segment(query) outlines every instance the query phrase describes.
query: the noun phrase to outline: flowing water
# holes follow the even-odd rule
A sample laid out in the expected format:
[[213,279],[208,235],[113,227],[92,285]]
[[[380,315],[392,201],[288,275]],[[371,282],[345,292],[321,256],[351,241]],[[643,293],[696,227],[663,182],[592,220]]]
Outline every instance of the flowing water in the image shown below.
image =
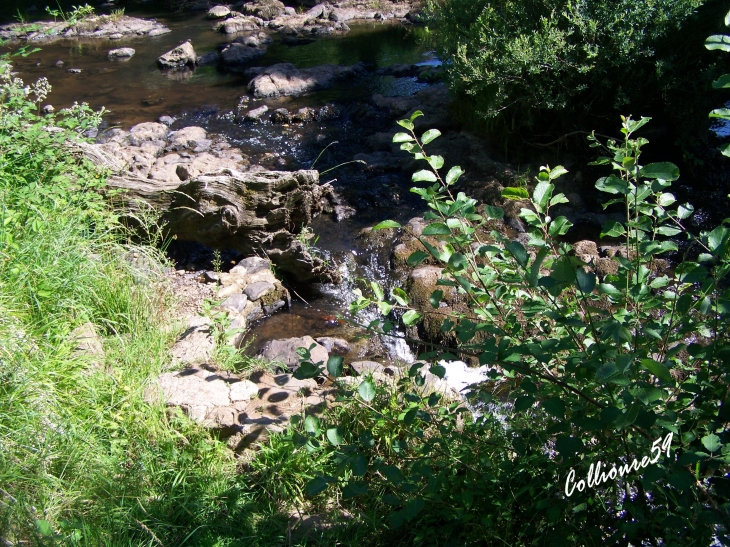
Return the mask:
[[[252,66],[266,66],[286,61],[302,68],[329,63],[347,65],[365,61],[371,68],[367,76],[305,96],[264,101],[272,109],[284,107],[293,111],[303,106],[316,107],[331,103],[339,114],[331,120],[296,127],[244,122],[235,113],[240,100],[247,93],[246,80],[241,74],[220,72],[216,67],[200,67],[186,74],[160,71],[155,59],[189,38],[200,56],[235,38],[214,32],[204,14],[178,16],[152,12],[142,14],[126,13],[132,16],[154,17],[173,31],[160,37],[117,40],[65,40],[41,45],[41,51],[13,60],[14,66],[26,83],[45,75],[54,88],[47,102],[58,110],[75,102],[88,102],[93,109],[106,108],[105,124],[125,128],[166,115],[175,118],[172,129],[200,124],[210,132],[223,134],[255,163],[274,169],[308,169],[328,144],[338,141],[318,158],[317,168],[324,169],[349,160],[362,150],[362,140],[367,131],[358,117],[359,107],[375,93],[387,96],[410,96],[428,85],[412,77],[377,76],[374,69],[400,64],[438,64],[434,56],[422,43],[418,31],[395,24],[355,24],[346,35],[322,37],[287,46],[276,33],[265,55],[254,62]],[[370,175],[353,166],[331,173],[336,188],[344,190],[365,186],[373,193],[367,207],[359,207],[357,216],[338,223],[330,216],[319,217],[312,225],[319,249],[340,267],[345,282],[340,286],[297,287],[292,309],[262,321],[248,336],[248,352],[255,353],[266,340],[295,336],[340,336],[353,341],[361,331],[335,318],[354,298],[353,290],[361,280],[377,280],[387,287],[392,286],[386,255],[373,252],[357,237],[362,228],[387,218],[405,220],[421,212],[420,203],[407,192],[411,182],[401,174]],[[361,358],[412,361],[413,357],[406,342],[392,339],[356,341],[352,361]],[[119,47],[133,47],[137,53],[128,61],[109,61],[106,52]],[[249,100],[245,109],[254,108],[264,102]],[[374,319],[375,315],[358,318],[362,324]],[[79,74],[68,73],[69,68],[82,69]]]

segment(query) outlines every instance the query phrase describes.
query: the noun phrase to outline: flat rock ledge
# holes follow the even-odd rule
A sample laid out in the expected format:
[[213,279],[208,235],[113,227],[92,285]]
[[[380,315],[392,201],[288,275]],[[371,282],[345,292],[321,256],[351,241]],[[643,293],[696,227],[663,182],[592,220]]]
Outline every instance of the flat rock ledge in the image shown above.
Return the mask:
[[289,374],[274,375],[263,372],[254,373],[247,379],[241,379],[232,374],[210,369],[200,366],[160,375],[155,385],[148,389],[145,399],[152,404],[163,402],[167,407],[179,408],[191,419],[227,439],[228,447],[239,452],[254,443],[263,441],[270,432],[282,432],[292,416],[306,411],[308,415],[320,413],[333,398],[333,390],[319,389],[315,380],[298,380]]
[[23,23],[13,23],[0,26],[0,41],[50,42],[54,40],[76,38],[90,38],[119,39],[134,36],[142,36],[153,37],[168,33],[170,29],[153,19],[143,19],[125,16],[118,18],[112,18],[106,15],[100,15],[87,18],[74,24],[70,24],[64,21],[52,22],[39,22],[31,24]]
[[253,77],[249,84],[249,88],[255,98],[264,98],[286,96],[297,96],[330,86],[339,80],[348,79],[363,75],[367,71],[362,63],[348,66],[326,64],[300,70],[290,63],[280,63],[268,67],[248,69],[245,74]]

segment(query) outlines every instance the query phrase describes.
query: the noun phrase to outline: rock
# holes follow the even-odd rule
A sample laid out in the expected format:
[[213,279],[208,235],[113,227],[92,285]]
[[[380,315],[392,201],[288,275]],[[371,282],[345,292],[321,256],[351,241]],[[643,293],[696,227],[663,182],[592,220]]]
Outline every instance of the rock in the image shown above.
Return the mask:
[[258,70],[256,75],[249,84],[249,88],[257,98],[301,95],[318,89],[328,87],[338,80],[355,77],[364,73],[364,68],[362,64],[348,66],[332,65],[324,65],[303,69],[298,69],[291,63],[281,63]]
[[55,108],[51,105],[44,105],[41,110],[42,113],[45,114],[50,114],[54,112],[55,110]]
[[220,55],[216,52],[209,52],[197,58],[196,62],[198,66],[206,66],[219,64],[218,63],[220,59]]
[[244,294],[234,294],[228,297],[221,303],[220,307],[224,309],[228,308],[235,311],[239,313],[244,310],[248,302],[248,297]]
[[74,357],[86,360],[94,367],[100,367],[104,364],[105,355],[102,338],[97,334],[94,324],[90,322],[86,322],[73,330],[69,335],[69,339],[74,346],[73,353]]
[[284,124],[290,123],[291,119],[291,116],[289,112],[286,108],[280,108],[275,110],[271,116],[271,120],[273,123]]
[[260,48],[269,44],[273,42],[273,40],[269,35],[264,32],[259,32],[237,37],[234,39],[232,43],[237,44],[243,44],[252,47]]
[[252,275],[261,272],[266,271],[270,272],[271,268],[271,261],[255,256],[249,257],[242,260],[236,265],[245,269],[248,275]]
[[258,30],[263,26],[263,20],[255,17],[237,16],[216,25],[214,29],[227,34],[234,34],[245,31]]
[[285,12],[286,7],[283,2],[276,0],[255,0],[257,1],[245,3],[242,9],[243,12],[249,15],[253,15],[265,21],[269,21],[277,17]]
[[125,47],[126,48],[121,48],[110,50],[107,55],[110,60],[119,59],[128,59],[135,55],[135,51],[133,48]]
[[170,32],[171,32],[171,30],[166,28],[158,28],[150,31],[147,35],[150,37],[154,37],[166,34]]
[[25,40],[31,42],[50,42],[61,39],[76,38],[88,38],[117,39],[128,36],[157,36],[171,31],[153,19],[148,20],[125,16],[113,19],[106,15],[99,15],[85,18],[81,21],[40,21],[32,23],[33,30],[29,30],[28,25],[17,23],[0,26],[0,40]]
[[68,73],[75,74],[80,74],[82,71],[82,69],[76,68],[71,68],[67,70]]
[[221,57],[222,62],[227,68],[232,69],[248,63],[264,54],[266,50],[259,47],[238,43],[232,43],[222,50]]
[[327,350],[321,345],[316,343],[314,339],[309,336],[298,338],[280,339],[267,342],[261,352],[261,356],[269,361],[282,363],[288,368],[293,371],[299,368],[299,356],[296,351],[299,347],[307,349],[313,345],[316,346],[311,350],[311,361],[315,364],[319,362],[326,363],[329,356]]
[[580,257],[586,255],[592,257],[598,257],[598,249],[596,243],[593,241],[587,240],[583,240],[577,242],[573,244],[573,251],[575,255]]
[[258,300],[275,289],[274,285],[264,281],[256,282],[249,285],[245,288],[244,293],[250,300],[254,301]]
[[251,121],[256,121],[260,120],[263,115],[269,110],[268,106],[264,105],[260,107],[255,109],[253,109],[248,111],[244,116],[245,119]]
[[165,116],[161,116],[158,118],[158,122],[167,126],[170,126],[175,120],[173,117],[164,115]]
[[195,126],[192,126],[171,132],[168,137],[169,145],[165,148],[169,151],[192,150],[197,148],[201,143],[205,144],[209,147],[211,141],[207,139],[207,133],[205,129]]
[[206,17],[209,19],[219,19],[224,18],[230,15],[231,11],[227,6],[218,5],[211,8],[207,13]]
[[249,401],[253,398],[258,395],[259,387],[249,380],[244,380],[230,384],[230,400],[234,403],[244,401]]
[[54,66],[59,67],[59,68],[64,66],[64,62],[61,60],[57,60],[54,64]]
[[196,62],[197,56],[193,47],[190,41],[186,41],[158,58],[157,62],[159,67],[165,69],[176,68],[186,66],[194,66]]
[[331,337],[320,337],[315,339],[318,344],[322,345],[326,349],[328,353],[332,354],[343,355],[347,354],[351,350],[349,343],[345,340],[341,338]]
[[189,365],[199,364],[208,362],[211,358],[214,348],[214,342],[210,328],[210,319],[202,317],[193,316],[188,319],[187,328],[182,334],[172,348],[172,354],[174,362]]
[[602,279],[608,275],[614,275],[618,274],[619,268],[619,262],[611,258],[594,258],[594,265],[595,273]]
[[159,141],[167,138],[169,131],[168,127],[163,124],[154,122],[143,122],[132,127],[129,132],[129,142],[134,146],[138,146],[147,141]]
[[360,376],[376,373],[383,373],[384,369],[383,365],[379,363],[372,361],[359,361],[350,363],[350,366],[357,375]]

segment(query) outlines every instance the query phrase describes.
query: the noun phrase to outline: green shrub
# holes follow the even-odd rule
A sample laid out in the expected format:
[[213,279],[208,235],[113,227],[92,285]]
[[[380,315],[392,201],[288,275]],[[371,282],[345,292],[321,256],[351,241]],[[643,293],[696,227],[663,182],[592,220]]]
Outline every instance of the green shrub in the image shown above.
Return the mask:
[[[388,512],[390,533],[424,545],[500,543],[516,545],[710,545],[714,538],[727,543],[730,507],[728,410],[730,289],[727,280],[730,269],[730,221],[694,237],[682,224],[694,212],[690,204],[678,204],[668,189],[680,174],[673,163],[640,164],[640,157],[647,140],[633,135],[650,120],[622,118],[623,141],[589,142],[604,153],[597,161],[615,172],[596,181],[596,188],[612,198],[605,205],[623,213],[625,221],[608,221],[601,236],[621,240],[621,251],[613,257],[616,273],[597,278],[594,260],[585,263],[562,238],[572,225],[565,217],[552,217],[551,209],[568,201],[563,194],[554,194],[553,181],[567,170],[542,166],[531,194],[524,188],[506,188],[503,196],[524,202],[521,216],[529,226],[530,241],[524,245],[493,232],[486,242],[475,228],[504,215],[500,208],[485,206],[452,189],[463,171],[456,166],[442,177],[443,158],[429,155],[423,147],[440,135],[431,129],[418,138],[413,129],[417,111],[393,140],[430,166],[414,174],[413,181],[427,185],[412,188],[428,204],[427,225],[420,239],[424,249],[409,256],[412,267],[431,257],[444,267],[438,285],[464,294],[470,300],[470,313],[445,319],[441,330],[454,332],[460,344],[419,356],[434,363],[468,356],[491,368],[490,377],[510,393],[498,400],[493,385],[472,386],[469,405],[480,412],[461,426],[457,415],[467,410],[458,403],[448,405],[418,388],[425,382],[418,364],[410,369],[391,395],[379,395],[373,380],[365,378],[352,395],[365,410],[353,410],[346,420],[305,425],[292,439],[296,445],[330,453],[340,467],[322,473],[307,485],[313,496],[333,485],[358,509]],[[353,314],[373,304],[387,314],[368,329],[385,334],[394,328],[396,311],[405,325],[418,323],[422,313],[409,307],[407,294],[396,288],[388,297],[375,285],[372,297],[361,296],[351,307]],[[672,238],[686,239],[680,263],[669,273],[655,270],[656,259],[679,250]],[[326,368],[333,377],[341,373],[337,358],[331,358]],[[436,309],[444,293],[439,288],[430,297]],[[602,461],[598,483],[586,479]],[[308,364],[300,374],[318,375],[317,366]],[[444,367],[435,363],[429,371],[443,377]],[[399,227],[387,220],[375,228]],[[423,236],[440,239],[436,247]]]
[[602,124],[628,108],[676,110],[677,117],[689,113],[688,96],[694,105],[708,83],[702,72],[711,64],[700,50],[692,54],[693,48],[707,33],[707,29],[694,31],[696,9],[705,4],[715,12],[720,2],[709,0],[658,0],[653,2],[589,0],[573,1],[519,0],[429,0],[428,8],[433,39],[444,58],[452,87],[463,100],[464,117],[473,118],[474,113],[491,120],[489,128],[509,133],[531,126],[533,134],[544,135],[550,131],[584,129]]

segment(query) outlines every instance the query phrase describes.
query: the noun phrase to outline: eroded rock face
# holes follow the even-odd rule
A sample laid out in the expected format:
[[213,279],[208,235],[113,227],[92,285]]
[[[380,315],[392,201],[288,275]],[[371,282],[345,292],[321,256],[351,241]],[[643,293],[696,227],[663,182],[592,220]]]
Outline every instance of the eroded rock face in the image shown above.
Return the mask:
[[185,66],[194,66],[197,60],[197,56],[191,43],[187,41],[166,53],[158,58],[158,66],[164,69],[177,68]]
[[299,69],[289,63],[281,63],[269,67],[254,69],[248,73],[255,74],[248,87],[256,98],[261,98],[285,96],[298,96],[319,89],[328,87],[336,81],[362,75],[365,71],[364,66],[360,63],[351,66],[325,65],[303,69]]
[[248,2],[244,4],[242,10],[245,14],[255,16],[265,21],[269,21],[285,13],[285,7],[284,3],[278,0],[257,0],[253,2]]
[[117,174],[109,179],[108,185],[128,190],[123,198],[130,208],[140,207],[136,203],[141,200],[161,211],[161,221],[166,222],[170,233],[185,241],[194,241],[216,248],[235,249],[247,256],[266,255],[282,271],[295,277],[298,282],[323,281],[339,281],[339,274],[335,268],[325,264],[322,259],[311,255],[305,245],[297,240],[297,234],[324,210],[332,190],[330,185],[320,185],[318,171],[274,172],[265,171],[247,172],[248,163],[237,149],[232,148],[223,138],[209,136],[203,128],[189,127],[174,131],[162,123],[143,123],[133,127],[129,132],[113,129],[101,137],[101,143],[89,149],[117,167]]

